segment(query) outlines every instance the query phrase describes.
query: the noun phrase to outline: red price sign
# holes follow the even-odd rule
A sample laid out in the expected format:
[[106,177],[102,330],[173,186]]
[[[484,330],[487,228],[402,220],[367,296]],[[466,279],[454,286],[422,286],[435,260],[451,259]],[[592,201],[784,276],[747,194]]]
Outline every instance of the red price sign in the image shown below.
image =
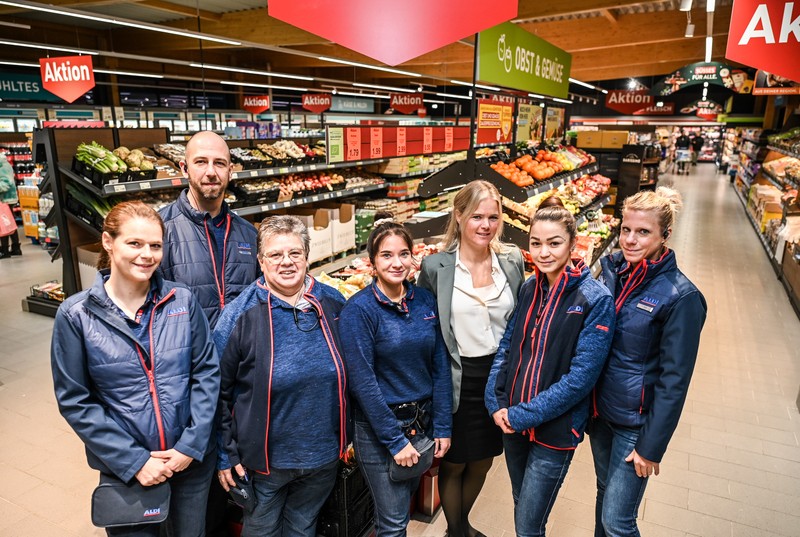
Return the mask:
[[453,127],[445,127],[445,134],[444,151],[449,152],[453,151]]
[[350,161],[357,160],[361,160],[361,128],[346,128],[346,145],[347,149],[346,154],[346,160]]
[[432,153],[433,149],[433,127],[424,127],[423,134],[423,153]]
[[406,155],[406,127],[397,127],[396,149],[396,153],[398,156],[402,156]]
[[383,128],[370,128],[370,158],[374,159],[378,159],[383,157]]

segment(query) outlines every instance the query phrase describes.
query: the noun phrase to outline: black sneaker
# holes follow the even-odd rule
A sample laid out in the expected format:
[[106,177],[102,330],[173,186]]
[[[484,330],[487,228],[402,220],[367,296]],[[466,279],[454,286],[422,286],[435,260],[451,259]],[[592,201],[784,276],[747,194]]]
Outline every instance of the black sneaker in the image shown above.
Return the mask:
[[18,246],[17,248],[12,248],[10,251],[10,256],[21,256],[22,254],[21,250]]
[[12,257],[11,256],[11,254],[7,252],[0,252],[0,259],[4,259]]

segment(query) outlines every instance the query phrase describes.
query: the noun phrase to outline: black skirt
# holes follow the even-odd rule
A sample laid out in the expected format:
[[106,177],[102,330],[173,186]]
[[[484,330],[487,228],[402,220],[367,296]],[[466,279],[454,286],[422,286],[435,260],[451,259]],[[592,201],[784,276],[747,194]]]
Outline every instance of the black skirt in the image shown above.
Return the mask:
[[484,401],[484,392],[495,355],[474,358],[462,357],[462,383],[458,410],[453,416],[451,447],[444,458],[448,462],[460,464],[496,457],[503,452],[502,431],[496,425],[486,409]]

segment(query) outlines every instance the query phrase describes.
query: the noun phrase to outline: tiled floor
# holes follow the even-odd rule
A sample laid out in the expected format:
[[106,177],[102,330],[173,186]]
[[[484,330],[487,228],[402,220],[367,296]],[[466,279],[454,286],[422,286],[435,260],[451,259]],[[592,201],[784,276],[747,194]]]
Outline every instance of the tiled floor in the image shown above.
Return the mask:
[[[709,314],[685,411],[662,465],[662,473],[649,484],[640,515],[642,533],[649,537],[708,537],[799,536],[800,532],[800,418],[794,403],[800,384],[800,326],[728,181],[706,164],[693,176],[673,179],[676,187],[683,193],[686,206],[671,241],[683,270],[699,286],[708,300]],[[48,256],[36,247],[26,244],[23,257],[0,261],[0,469],[0,536],[50,537],[95,536],[104,535],[89,523],[89,497],[97,478],[87,467],[81,444],[57,413],[48,363],[51,319],[21,312],[20,301],[32,283],[60,277],[60,264],[50,264]],[[593,535],[594,474],[587,442],[579,449],[551,516],[548,535],[557,537]],[[513,513],[508,476],[500,457],[473,512],[472,523],[489,537],[513,536]],[[446,526],[441,514],[430,525],[413,520],[408,532],[414,537],[442,537]]]

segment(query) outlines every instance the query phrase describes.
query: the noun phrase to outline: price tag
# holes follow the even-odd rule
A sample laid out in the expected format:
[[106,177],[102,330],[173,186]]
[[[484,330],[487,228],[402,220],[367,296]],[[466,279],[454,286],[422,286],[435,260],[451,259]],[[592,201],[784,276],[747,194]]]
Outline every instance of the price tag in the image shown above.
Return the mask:
[[422,153],[432,153],[433,147],[433,131],[432,127],[424,127],[423,132],[423,148]]
[[259,172],[256,170],[251,170],[250,173],[250,177],[257,177]]
[[140,183],[139,183],[141,191],[142,190],[147,190],[151,188],[151,184],[148,182],[142,182]]
[[383,157],[383,129],[379,127],[377,128],[370,128],[370,158],[375,159],[379,159]]
[[316,164],[312,164],[308,166],[308,169],[311,171],[313,171],[317,169],[317,165]]
[[320,201],[320,197],[319,195],[315,195],[311,197],[311,201],[314,202]]
[[285,167],[281,168],[279,170],[280,175],[281,174],[285,174],[289,173],[289,168]]
[[260,208],[261,211],[264,212],[270,211],[271,209],[270,205],[262,205]]
[[396,144],[396,153],[398,156],[402,156],[406,155],[406,127],[397,127]]
[[116,184],[118,185],[114,185],[114,191],[118,193],[120,192],[124,192],[128,189],[126,189],[126,185],[120,184]]
[[346,160],[351,161],[357,161],[362,159],[361,151],[361,128],[346,128]]
[[181,186],[182,184],[182,179],[180,178],[175,178],[171,179],[171,184],[174,186]]
[[445,127],[445,135],[444,152],[451,152],[453,149],[453,127]]

